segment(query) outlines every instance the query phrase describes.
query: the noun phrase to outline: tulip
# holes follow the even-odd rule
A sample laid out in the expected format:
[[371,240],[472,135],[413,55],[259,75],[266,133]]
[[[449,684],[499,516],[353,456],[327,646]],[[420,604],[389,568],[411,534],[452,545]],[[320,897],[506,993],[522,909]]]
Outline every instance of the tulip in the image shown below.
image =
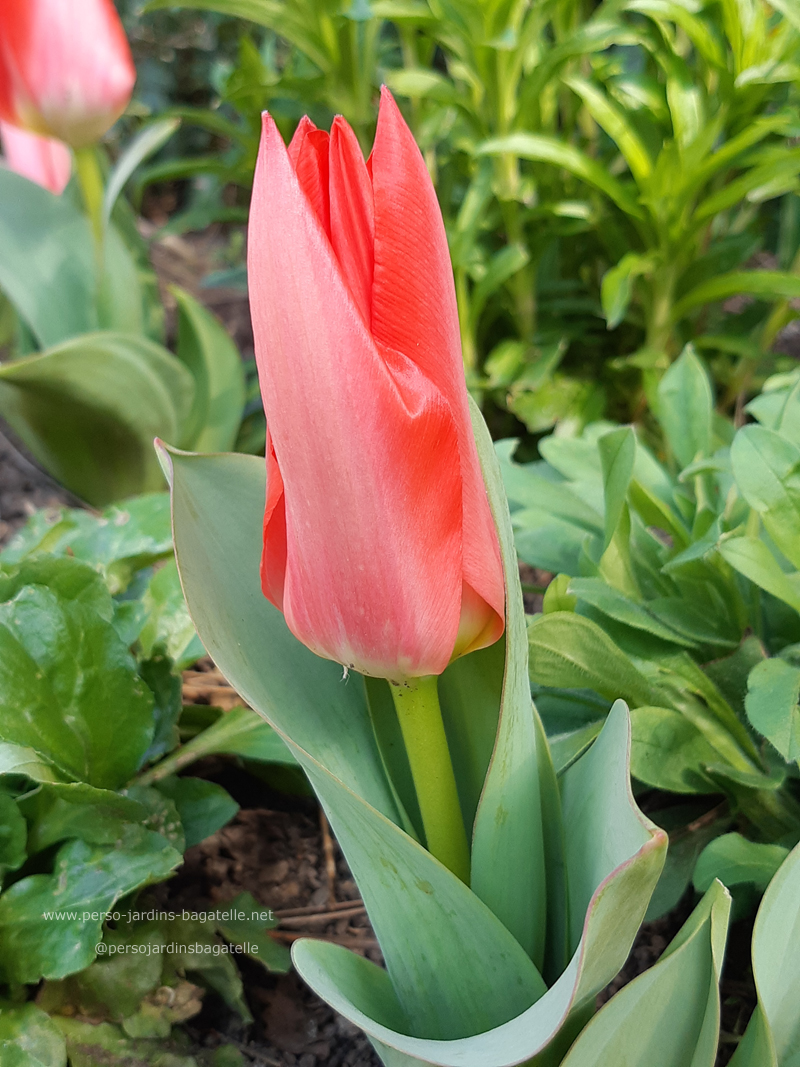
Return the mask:
[[47,189],[58,196],[62,193],[70,178],[72,167],[72,157],[69,149],[60,141],[50,138],[46,138],[27,132],[0,120],[0,139],[3,147],[5,163],[10,169]]
[[257,363],[268,427],[267,489],[262,566],[263,592],[284,614],[293,635],[318,654],[369,675],[401,682],[440,674],[453,658],[497,641],[504,626],[504,587],[498,543],[471,429],[451,265],[440,210],[424,161],[390,93],[384,88],[373,151],[366,164],[351,126],[338,116],[329,135],[304,118],[287,150],[273,120],[265,113],[250,216],[248,268]]
[[3,0],[0,9],[0,118],[31,132],[58,139],[78,149],[96,142],[125,110],[135,82],[135,70],[124,30],[111,0]]

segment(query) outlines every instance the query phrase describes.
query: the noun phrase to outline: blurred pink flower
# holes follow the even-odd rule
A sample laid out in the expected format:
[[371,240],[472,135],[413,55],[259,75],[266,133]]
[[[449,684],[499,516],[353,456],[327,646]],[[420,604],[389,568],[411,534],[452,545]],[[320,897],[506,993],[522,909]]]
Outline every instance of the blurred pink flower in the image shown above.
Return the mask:
[[70,178],[72,166],[72,156],[68,147],[60,141],[30,133],[0,120],[0,138],[3,147],[5,163],[12,170],[58,195],[64,190]]
[[125,32],[111,0],[2,0],[0,7],[0,118],[39,135],[57,138],[77,149],[96,142],[125,110],[137,78]]

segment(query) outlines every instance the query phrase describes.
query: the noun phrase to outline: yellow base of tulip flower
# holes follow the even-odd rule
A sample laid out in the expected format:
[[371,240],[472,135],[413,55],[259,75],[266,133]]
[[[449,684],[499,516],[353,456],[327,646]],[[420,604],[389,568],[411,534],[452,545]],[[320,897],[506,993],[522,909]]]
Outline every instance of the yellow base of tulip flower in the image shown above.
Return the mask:
[[404,740],[419,804],[428,850],[463,881],[469,885],[470,860],[468,843],[438,697],[438,681],[436,676],[409,679],[402,683],[389,683]]

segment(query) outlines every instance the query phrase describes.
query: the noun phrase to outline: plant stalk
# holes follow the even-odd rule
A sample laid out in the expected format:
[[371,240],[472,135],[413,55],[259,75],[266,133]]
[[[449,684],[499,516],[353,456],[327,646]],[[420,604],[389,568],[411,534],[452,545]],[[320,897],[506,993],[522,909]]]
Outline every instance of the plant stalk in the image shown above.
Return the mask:
[[409,679],[401,684],[390,682],[390,688],[405,744],[422,818],[428,850],[463,881],[469,885],[470,864],[469,849],[453,769],[439,702],[436,676]]
[[104,182],[95,147],[91,146],[74,150],[76,171],[84,203],[91,227],[94,245],[97,274],[98,291],[102,283],[104,256],[104,221],[103,216]]

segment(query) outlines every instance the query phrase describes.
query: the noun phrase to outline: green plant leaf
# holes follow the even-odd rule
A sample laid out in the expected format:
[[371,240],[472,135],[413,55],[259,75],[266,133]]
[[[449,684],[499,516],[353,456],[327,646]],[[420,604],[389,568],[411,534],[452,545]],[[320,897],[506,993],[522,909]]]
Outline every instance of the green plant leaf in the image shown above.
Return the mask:
[[779,434],[760,426],[752,425],[743,428],[737,433],[731,448],[731,461],[737,484],[748,504],[758,512],[768,532],[777,546],[796,568],[800,568],[800,448]]
[[800,572],[786,573],[764,542],[757,538],[749,537],[735,537],[721,542],[718,547],[720,553],[729,564],[756,584],[800,612]]
[[605,510],[604,532],[605,536],[605,547],[608,547],[620,523],[633,470],[636,448],[635,436],[632,427],[621,427],[602,435],[598,441],[603,479]]
[[716,838],[707,845],[699,856],[693,875],[693,883],[698,892],[705,892],[716,878],[729,888],[742,884],[751,884],[763,892],[789,853],[789,850],[779,845],[759,843],[748,840],[738,833],[728,833]]
[[[43,553],[79,560],[101,572],[112,594],[118,594],[126,589],[136,571],[149,566],[172,553],[172,543],[168,492],[141,495],[110,506],[97,515],[83,509],[63,509],[53,512],[46,510],[36,512],[0,554],[0,563],[7,565]],[[45,584],[52,585],[54,578],[50,577]],[[46,566],[43,562],[37,561],[38,566]]]
[[179,445],[198,451],[216,452],[230,450],[234,445],[240,425],[245,402],[245,376],[241,356],[227,332],[217,319],[184,290],[174,286],[170,289],[177,302],[179,318],[177,356],[192,374],[195,384],[193,405],[182,427]]
[[180,119],[171,117],[157,120],[144,126],[126,146],[116,162],[108,178],[103,199],[103,211],[104,225],[108,226],[117,199],[136,168],[150,156],[159,150],[170,138],[180,125]]
[[0,946],[2,950],[2,966],[8,980],[20,983],[37,982],[42,978],[62,978],[87,966],[93,960],[106,914],[120,897],[140,886],[162,879],[181,862],[181,854],[169,846],[159,834],[132,826],[128,835],[112,847],[93,847],[80,840],[69,842],[59,850],[53,874],[35,874],[18,881],[0,896]]
[[589,688],[611,700],[621,694],[623,699],[636,706],[649,703],[651,695],[650,685],[633,663],[598,625],[589,619],[571,612],[553,612],[533,619],[528,628],[531,679],[535,684],[564,688]]
[[608,270],[603,277],[601,287],[601,300],[608,330],[615,329],[625,318],[633,292],[633,284],[636,278],[652,269],[652,259],[645,255],[629,252],[613,267]]
[[69,338],[97,329],[99,325],[95,303],[94,257],[89,227],[81,212],[64,197],[57,197],[39,185],[3,167],[0,178],[0,285],[43,348],[58,345]]
[[656,1063],[663,1067],[713,1067],[716,1055],[720,1015],[719,986],[730,911],[730,896],[717,882],[706,895],[658,962],[615,995],[588,1024],[563,1061],[563,1067],[643,1067]]
[[0,791],[0,878],[4,877],[7,872],[18,869],[26,859],[27,825],[14,798]]
[[47,471],[83,499],[100,506],[136,493],[163,488],[163,478],[152,451],[152,439],[159,435],[175,441],[179,437],[193,397],[194,385],[190,372],[164,348],[140,336],[102,332],[80,336],[39,354],[0,365],[0,412]]
[[755,666],[748,676],[748,689],[745,704],[748,719],[754,728],[769,740],[787,761],[800,760],[800,674],[800,670],[779,657],[767,659]]
[[6,1067],[67,1067],[66,1045],[62,1034],[46,1013],[31,1002],[17,1007],[4,1007],[0,1013],[0,1058]]
[[113,845],[133,825],[140,826],[148,824],[149,812],[144,805],[110,790],[98,789],[82,782],[46,784],[19,802],[30,825],[28,846],[31,853],[40,851],[67,839],[79,839],[94,845]]
[[695,353],[693,347],[689,345],[667,371],[658,386],[658,417],[667,438],[671,450],[682,469],[697,459],[711,454],[713,398],[710,382],[706,370]]
[[[619,701],[609,716],[607,727],[591,751],[564,774],[564,823],[572,912],[570,948],[580,939],[582,951],[574,953],[566,970],[552,988],[527,1011],[497,1028],[466,1039],[435,1041],[407,1035],[396,1028],[396,1005],[386,973],[368,961],[329,943],[302,940],[294,946],[293,959],[305,980],[337,1010],[366,1031],[385,1062],[404,1067],[420,1062],[453,1067],[510,1067],[541,1051],[565,1027],[545,1055],[546,1063],[558,1062],[574,1036],[573,1021],[581,1026],[586,1008],[609,974],[616,973],[663,864],[665,836],[638,813],[632,801],[627,770],[628,722],[625,706]],[[614,846],[604,849],[609,840],[598,828],[607,823],[608,813],[614,811]],[[627,853],[630,859],[614,866]]]
[[239,806],[224,788],[215,783],[198,778],[169,776],[158,781],[155,787],[175,804],[184,829],[186,849],[199,843],[227,824],[238,812]]
[[[0,739],[31,749],[65,775],[100,787],[117,788],[133,776],[153,736],[152,696],[139,676],[133,659],[111,624],[82,603],[66,600],[42,586],[29,586],[0,608]],[[21,703],[27,710],[26,716],[18,714]]]
[[717,787],[704,773],[704,765],[719,762],[720,754],[697,728],[694,724],[678,711],[669,708],[647,706],[636,708],[632,714],[632,746],[631,769],[634,777],[653,787],[676,793],[714,793]]
[[758,1003],[744,1037],[731,1062],[732,1067],[796,1067],[798,1050],[800,1046],[800,953],[796,950],[800,939],[800,846],[796,846],[782,865],[768,887],[758,912],[753,933],[752,952],[753,968],[758,996]]
[[[540,741],[536,729],[528,676],[528,652],[524,608],[509,513],[498,463],[489,433],[481,416],[472,405],[473,430],[503,557],[506,598],[505,666],[497,734],[473,828],[471,887],[522,945],[541,973],[545,958],[547,923],[547,891],[540,783],[530,768],[546,755],[537,751]],[[466,717],[470,716],[470,699],[463,691],[461,703]],[[515,875],[509,879],[506,872],[513,868]]]
[[603,192],[626,213],[636,218],[642,218],[644,214],[634,194],[623,184],[610,174],[608,170],[589,156],[573,146],[551,137],[525,132],[519,132],[485,141],[476,148],[476,155],[512,155],[524,159],[550,163],[566,170]]
[[143,607],[146,613],[146,620],[138,638],[144,656],[151,656],[158,645],[162,645],[178,671],[186,669],[204,655],[205,651],[197,635],[185,602],[175,561],[169,560],[153,576],[142,599]]
[[284,973],[291,968],[291,958],[288,950],[268,935],[267,931],[278,925],[278,919],[265,917],[265,909],[257,904],[252,895],[246,892],[237,896],[222,909],[229,917],[217,922],[217,929],[226,939],[234,944],[246,946],[247,953],[250,957],[259,961],[268,971]]
[[615,105],[597,86],[582,78],[575,76],[563,77],[563,82],[579,96],[594,119],[616,144],[637,183],[641,186],[645,186],[652,172],[653,162],[644,144],[640,139],[634,127],[627,121],[624,111]]
[[677,321],[693,309],[708,304],[725,300],[734,295],[746,294],[766,301],[791,300],[800,297],[800,279],[797,275],[778,271],[754,270],[723,274],[700,284],[678,300],[673,308],[673,319]]
[[609,617],[634,628],[651,634],[663,640],[688,647],[695,647],[695,641],[684,637],[649,610],[649,606],[640,604],[613,588],[601,579],[593,578],[576,578],[570,580],[568,589],[570,593]]

